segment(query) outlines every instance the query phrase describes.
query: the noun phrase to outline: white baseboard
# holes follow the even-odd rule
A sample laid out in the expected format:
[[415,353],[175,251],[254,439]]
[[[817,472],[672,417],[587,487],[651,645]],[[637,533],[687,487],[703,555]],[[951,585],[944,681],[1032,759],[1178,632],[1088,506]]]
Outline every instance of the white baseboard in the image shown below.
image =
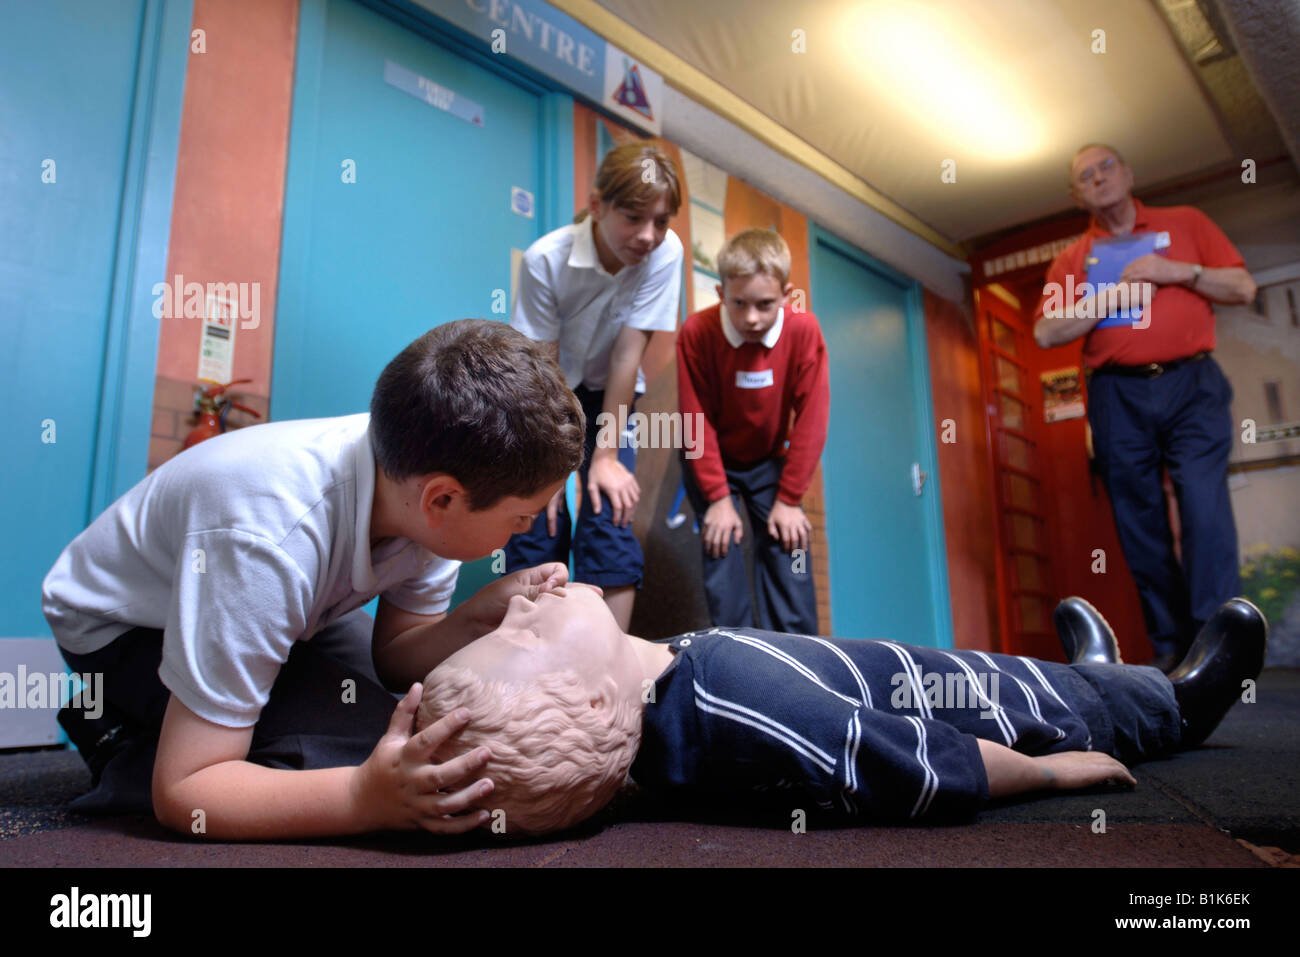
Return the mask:
[[45,702],[43,707],[29,707],[28,689],[17,686],[19,676],[62,674],[68,670],[53,638],[0,638],[0,695],[0,749],[56,745],[67,740],[56,718],[61,702]]

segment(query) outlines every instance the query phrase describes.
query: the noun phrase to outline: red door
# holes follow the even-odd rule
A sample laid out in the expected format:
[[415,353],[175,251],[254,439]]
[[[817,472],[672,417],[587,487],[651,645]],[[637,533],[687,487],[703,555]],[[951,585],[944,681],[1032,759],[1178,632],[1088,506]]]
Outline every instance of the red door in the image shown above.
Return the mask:
[[1038,432],[1041,413],[1034,341],[1018,310],[984,288],[976,292],[982,382],[994,482],[997,523],[997,572],[1002,651],[1056,659],[1062,654],[1050,619],[1056,598],[1053,583],[1051,534],[1046,514],[1045,493]]

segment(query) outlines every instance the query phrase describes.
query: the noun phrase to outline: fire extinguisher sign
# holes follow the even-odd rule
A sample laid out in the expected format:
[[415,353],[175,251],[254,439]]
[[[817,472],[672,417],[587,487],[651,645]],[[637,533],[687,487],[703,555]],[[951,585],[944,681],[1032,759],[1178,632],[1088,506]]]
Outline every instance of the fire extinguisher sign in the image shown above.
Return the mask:
[[238,312],[237,302],[209,293],[206,298],[205,314],[201,341],[198,374],[198,379],[225,384],[233,379],[233,365],[234,343]]

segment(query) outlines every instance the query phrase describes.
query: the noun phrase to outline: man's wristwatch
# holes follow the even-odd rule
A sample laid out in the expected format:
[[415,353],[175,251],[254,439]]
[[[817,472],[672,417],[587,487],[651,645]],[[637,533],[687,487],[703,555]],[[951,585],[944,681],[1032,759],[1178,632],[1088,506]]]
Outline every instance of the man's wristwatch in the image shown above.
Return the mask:
[[1191,263],[1194,272],[1193,276],[1187,285],[1189,289],[1194,288],[1204,272],[1204,267],[1198,263]]

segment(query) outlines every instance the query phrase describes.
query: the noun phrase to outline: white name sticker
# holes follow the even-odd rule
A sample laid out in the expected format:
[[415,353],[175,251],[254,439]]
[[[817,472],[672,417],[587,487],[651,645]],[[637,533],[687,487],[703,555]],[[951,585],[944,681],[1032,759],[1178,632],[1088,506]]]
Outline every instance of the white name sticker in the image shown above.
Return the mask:
[[1170,234],[1166,231],[1162,231],[1157,234],[1154,245],[1155,250],[1169,247],[1171,244]]
[[773,369],[766,370],[748,372],[739,370],[736,374],[736,384],[737,388],[753,389],[769,387],[774,385]]

